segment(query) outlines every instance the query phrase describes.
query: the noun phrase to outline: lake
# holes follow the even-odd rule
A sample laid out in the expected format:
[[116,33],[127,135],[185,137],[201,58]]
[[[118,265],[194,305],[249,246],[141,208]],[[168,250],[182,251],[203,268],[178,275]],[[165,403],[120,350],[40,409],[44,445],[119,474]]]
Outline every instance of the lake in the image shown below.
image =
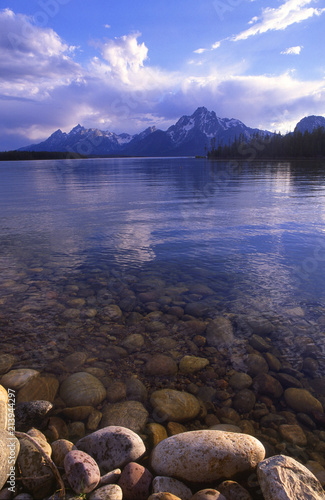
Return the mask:
[[[20,365],[44,369],[50,366],[58,371],[62,360],[68,353],[87,350],[98,362],[103,361],[103,349],[109,341],[115,345],[131,332],[139,332],[142,319],[164,323],[162,337],[169,332],[185,347],[192,337],[177,326],[194,318],[205,321],[219,315],[229,318],[234,326],[236,339],[229,355],[233,369],[241,366],[243,343],[253,333],[262,333],[250,328],[252,320],[271,322],[275,330],[272,334],[273,348],[295,369],[302,369],[306,345],[315,361],[314,372],[305,370],[308,376],[324,376],[325,280],[325,162],[211,162],[204,159],[182,158],[147,158],[143,159],[98,159],[0,163],[0,324],[3,352],[14,353],[19,359]],[[136,349],[135,369],[145,362],[149,344]],[[160,336],[157,324],[146,332],[148,339]],[[177,346],[169,349],[177,359]]]

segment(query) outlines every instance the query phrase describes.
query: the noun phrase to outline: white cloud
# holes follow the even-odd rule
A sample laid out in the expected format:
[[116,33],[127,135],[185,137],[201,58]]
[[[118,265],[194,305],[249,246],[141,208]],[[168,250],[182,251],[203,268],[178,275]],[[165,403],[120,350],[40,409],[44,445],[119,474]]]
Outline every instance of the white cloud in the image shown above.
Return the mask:
[[288,48],[281,52],[281,54],[286,55],[298,55],[300,54],[303,47],[304,46],[296,46]]
[[55,86],[70,82],[78,73],[81,68],[70,58],[76,47],[69,47],[51,28],[41,28],[34,25],[28,16],[16,14],[9,9],[0,11],[0,49],[1,53],[0,64],[0,93],[8,96],[42,98]]
[[[286,131],[292,119],[293,124],[306,114],[325,114],[325,81],[303,81],[288,73],[268,75],[244,76],[248,66],[242,62],[230,66],[224,63],[219,71],[215,63],[210,71],[205,65],[187,64],[178,72],[165,71],[150,65],[147,45],[139,41],[140,33],[133,33],[119,38],[97,42],[98,55],[82,67],[74,62],[73,50],[52,29],[36,27],[28,17],[14,14],[10,9],[0,11],[0,49],[3,56],[0,60],[0,136],[2,140],[0,149],[18,147],[45,139],[57,128],[68,131],[79,122],[86,127],[106,128],[114,132],[139,132],[154,124],[165,130],[183,114],[191,114],[199,106],[205,106],[214,111],[221,117],[238,118],[249,126]],[[8,36],[9,32],[17,36],[17,44],[10,43]]]
[[263,10],[260,18],[254,17],[249,24],[253,24],[252,27],[232,37],[231,40],[235,41],[244,40],[252,36],[265,33],[271,31],[283,30],[295,23],[299,23],[316,15],[319,16],[325,12],[325,8],[321,9],[307,6],[315,0],[288,0],[277,8],[272,8],[268,7]]
[[201,54],[207,51],[209,49],[204,48],[200,48],[196,50],[195,49],[194,53]]
[[135,34],[126,35],[119,38],[115,38],[114,40],[108,40],[103,44],[101,44],[102,57],[108,62],[112,72],[118,75],[124,83],[128,83],[130,80],[130,75],[138,72],[143,66],[144,62],[147,58],[148,50],[144,43],[138,44],[137,40],[141,34],[139,33],[133,33]]

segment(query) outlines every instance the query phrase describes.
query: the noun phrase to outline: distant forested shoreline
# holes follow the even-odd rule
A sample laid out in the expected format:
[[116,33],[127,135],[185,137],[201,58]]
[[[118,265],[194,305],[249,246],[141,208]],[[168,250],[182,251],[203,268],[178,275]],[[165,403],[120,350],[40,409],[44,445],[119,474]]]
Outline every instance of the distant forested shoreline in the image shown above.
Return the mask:
[[80,155],[75,153],[65,152],[50,152],[42,151],[44,152],[28,151],[21,151],[13,150],[15,151],[0,152],[0,161],[11,161],[34,160],[45,160],[50,159],[48,160],[57,159],[77,159],[86,158],[86,156]]
[[265,159],[292,159],[315,158],[325,158],[325,129],[321,127],[311,132],[307,131],[303,133],[299,131],[285,135],[277,134],[263,135],[256,133],[249,141],[245,136],[241,136],[232,143],[227,145],[221,144],[216,145],[216,141],[212,139],[211,148],[207,153],[208,159],[240,159],[244,160]]

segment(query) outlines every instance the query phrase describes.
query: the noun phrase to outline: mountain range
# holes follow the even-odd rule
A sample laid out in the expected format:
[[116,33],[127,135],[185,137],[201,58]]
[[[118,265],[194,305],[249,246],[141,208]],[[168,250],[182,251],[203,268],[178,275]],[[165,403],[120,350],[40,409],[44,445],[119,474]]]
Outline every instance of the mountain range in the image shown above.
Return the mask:
[[269,132],[248,127],[240,121],[235,119],[219,118],[214,111],[209,111],[204,107],[200,107],[190,116],[183,116],[173,125],[164,131],[151,127],[139,134],[131,135],[124,133],[118,135],[112,132],[92,128],[88,129],[78,125],[68,133],[64,133],[60,129],[55,132],[46,140],[40,143],[27,146],[19,149],[19,151],[55,151],[76,153],[88,156],[95,155],[149,156],[163,156],[202,155],[206,154],[206,148],[210,148],[212,139],[216,137],[216,143],[228,144],[228,142],[232,142],[241,135],[248,139],[257,133],[265,135]]
[[[206,150],[211,148],[211,142],[215,139],[216,145],[233,143],[236,138],[243,137],[248,140],[257,134],[264,136],[272,133],[267,131],[249,127],[237,119],[219,118],[214,111],[209,111],[204,107],[200,107],[190,116],[183,116],[173,125],[165,131],[160,130],[155,127],[148,128],[141,133],[133,135],[123,133],[118,135],[112,132],[92,128],[88,129],[83,127],[79,124],[68,133],[64,133],[60,129],[55,132],[46,140],[40,143],[27,146],[19,149],[19,151],[34,151],[67,152],[90,156],[179,156],[206,155]],[[295,130],[303,131],[307,130],[311,131],[316,127],[325,126],[325,118],[312,116],[305,118],[298,123]]]

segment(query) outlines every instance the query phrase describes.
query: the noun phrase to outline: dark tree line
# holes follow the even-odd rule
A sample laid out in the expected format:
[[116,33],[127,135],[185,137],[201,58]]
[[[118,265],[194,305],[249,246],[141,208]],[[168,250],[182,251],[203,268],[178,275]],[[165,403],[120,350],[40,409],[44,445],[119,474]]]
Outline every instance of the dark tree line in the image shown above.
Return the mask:
[[211,148],[207,153],[207,157],[211,159],[243,159],[247,160],[260,159],[280,159],[303,158],[318,158],[325,157],[325,129],[320,127],[311,132],[307,131],[303,133],[298,131],[284,135],[278,134],[263,135],[256,132],[249,140],[242,135],[232,143],[227,145],[221,144],[216,145],[216,140],[211,140]]
[[78,154],[65,152],[47,152],[25,151],[21,151],[13,150],[15,151],[0,152],[0,161],[13,161],[32,160],[36,160],[59,159],[75,159],[86,158],[86,157]]

